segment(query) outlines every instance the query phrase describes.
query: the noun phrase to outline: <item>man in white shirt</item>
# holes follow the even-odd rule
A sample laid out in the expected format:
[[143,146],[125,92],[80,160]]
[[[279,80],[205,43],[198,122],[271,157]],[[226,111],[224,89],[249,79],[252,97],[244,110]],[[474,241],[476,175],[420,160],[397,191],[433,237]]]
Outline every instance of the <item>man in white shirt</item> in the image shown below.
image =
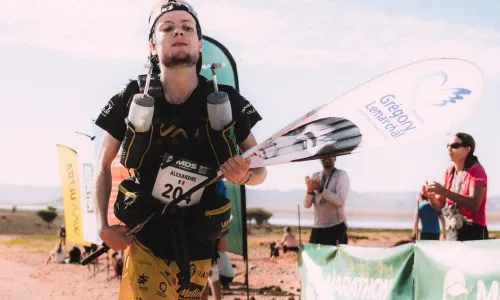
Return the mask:
[[314,173],[312,177],[306,176],[305,180],[307,191],[304,202],[306,208],[314,207],[314,223],[310,239],[310,243],[329,245],[348,244],[346,218],[344,208],[345,203],[350,187],[350,179],[345,171],[335,168],[336,157],[322,158],[321,161],[324,170]]

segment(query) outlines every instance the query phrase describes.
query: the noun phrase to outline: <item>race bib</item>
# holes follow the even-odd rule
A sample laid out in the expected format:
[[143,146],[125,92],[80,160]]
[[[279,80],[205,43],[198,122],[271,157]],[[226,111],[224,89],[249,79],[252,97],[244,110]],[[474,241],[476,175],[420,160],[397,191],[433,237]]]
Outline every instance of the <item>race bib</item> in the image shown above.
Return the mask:
[[[209,167],[201,165],[199,163],[186,159],[175,160],[172,155],[165,155],[164,160],[159,169],[153,190],[152,195],[163,202],[168,203],[181,196],[186,192],[190,190],[194,187],[208,178],[211,170]],[[178,206],[190,206],[200,202],[204,189],[203,187],[190,196],[189,198],[178,203]]]

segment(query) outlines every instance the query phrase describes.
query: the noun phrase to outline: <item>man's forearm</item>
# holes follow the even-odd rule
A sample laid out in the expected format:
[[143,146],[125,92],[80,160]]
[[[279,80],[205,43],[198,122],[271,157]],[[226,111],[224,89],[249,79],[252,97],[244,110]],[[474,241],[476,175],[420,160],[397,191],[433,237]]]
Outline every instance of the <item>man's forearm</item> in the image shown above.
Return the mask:
[[322,197],[327,201],[335,205],[336,206],[343,206],[345,202],[345,196],[344,198],[340,195],[330,191],[326,190],[324,190],[322,194]]
[[310,195],[312,194],[307,193],[304,200],[304,206],[305,208],[309,208],[311,207],[314,200],[315,195]]
[[324,200],[335,205],[339,207],[344,205],[350,188],[350,181],[348,176],[344,172],[344,175],[341,175],[338,179],[335,189],[331,187],[329,189],[325,189],[322,193],[322,196]]
[[111,192],[112,181],[111,170],[110,168],[101,168],[97,174],[96,187],[96,199],[101,226],[101,227],[105,227],[109,226],[107,217],[108,211],[109,199]]

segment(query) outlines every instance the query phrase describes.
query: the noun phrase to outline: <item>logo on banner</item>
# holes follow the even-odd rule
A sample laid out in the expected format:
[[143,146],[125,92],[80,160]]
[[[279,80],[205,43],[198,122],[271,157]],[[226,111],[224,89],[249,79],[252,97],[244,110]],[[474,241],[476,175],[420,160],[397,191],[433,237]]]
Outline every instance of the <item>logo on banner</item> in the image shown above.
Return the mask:
[[495,300],[499,299],[500,293],[500,286],[498,281],[493,280],[488,290],[488,288],[485,282],[481,279],[476,281],[476,293],[475,297],[467,288],[466,283],[466,279],[462,271],[458,269],[454,268],[449,270],[446,274],[444,281],[443,288],[443,300],[468,299],[470,293],[473,298],[479,300]]
[[417,97],[419,96],[419,92],[423,89],[425,90],[432,91],[431,97],[424,100],[428,105],[441,107],[450,104],[456,103],[465,99],[464,95],[465,96],[469,95],[473,92],[471,90],[461,87],[444,87],[448,81],[448,74],[443,71],[437,71],[428,74],[424,76],[418,80],[414,89],[414,106],[417,101]]
[[399,101],[395,95],[391,94],[387,94],[376,101],[373,101],[365,105],[365,110],[364,114],[368,117],[370,122],[380,131],[383,132],[385,136],[389,136],[395,138],[402,136],[418,128],[419,122],[413,118],[412,114],[405,110],[404,106],[399,104]]
[[460,270],[456,269],[452,269],[447,272],[444,280],[443,293],[443,300],[454,299],[467,299],[468,289],[467,291],[466,285],[465,278],[463,274]]
[[82,167],[83,171],[82,172],[82,197],[83,203],[86,209],[87,213],[93,213],[95,209],[94,202],[92,197],[92,193],[93,173],[94,173],[92,164],[90,163],[84,163]]
[[425,116],[429,113],[429,109],[436,108],[447,108],[467,100],[466,97],[472,93],[472,91],[460,85],[461,84],[450,83],[448,73],[441,71],[434,71],[423,76],[418,80],[416,82],[413,89],[413,98],[412,111],[421,122],[421,123],[425,123]]

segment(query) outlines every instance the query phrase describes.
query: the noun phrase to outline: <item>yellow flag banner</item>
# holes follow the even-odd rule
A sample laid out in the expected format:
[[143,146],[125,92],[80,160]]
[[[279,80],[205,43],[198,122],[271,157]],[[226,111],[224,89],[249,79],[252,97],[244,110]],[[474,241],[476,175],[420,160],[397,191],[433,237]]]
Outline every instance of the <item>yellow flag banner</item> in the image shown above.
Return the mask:
[[83,226],[81,200],[79,169],[77,153],[76,151],[68,147],[61,145],[57,145],[58,156],[60,167],[61,183],[63,195],[64,219],[65,219],[66,237],[67,242],[82,245],[88,245],[88,243],[83,240]]

